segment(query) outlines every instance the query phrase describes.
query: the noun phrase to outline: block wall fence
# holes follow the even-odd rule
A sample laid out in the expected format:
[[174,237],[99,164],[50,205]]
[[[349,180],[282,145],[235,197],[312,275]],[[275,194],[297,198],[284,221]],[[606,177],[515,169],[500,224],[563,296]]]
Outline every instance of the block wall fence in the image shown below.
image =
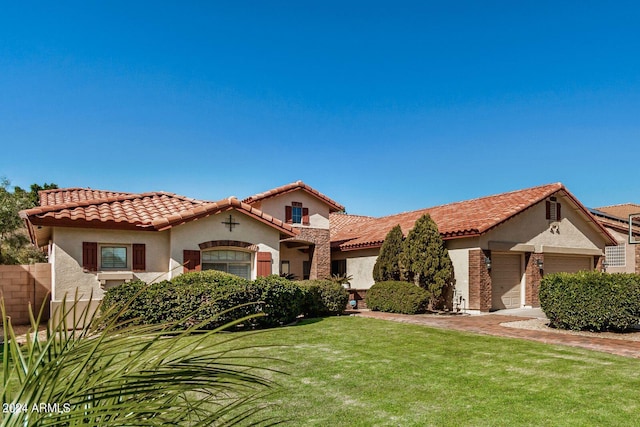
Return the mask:
[[49,320],[49,309],[51,286],[51,265],[47,263],[41,263],[30,265],[0,265],[0,295],[3,296],[5,307],[13,325],[25,325],[30,323],[28,307],[30,303],[33,308],[34,316],[37,316],[42,305],[45,304],[44,316],[44,320]]

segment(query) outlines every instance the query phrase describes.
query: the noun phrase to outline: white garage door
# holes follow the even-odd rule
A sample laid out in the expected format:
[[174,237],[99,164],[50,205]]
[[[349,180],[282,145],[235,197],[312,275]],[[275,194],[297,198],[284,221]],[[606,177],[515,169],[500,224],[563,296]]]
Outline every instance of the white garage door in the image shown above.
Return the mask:
[[492,305],[492,309],[520,308],[521,304],[521,256],[518,254],[492,254],[491,261]]
[[544,274],[549,274],[561,272],[574,273],[580,271],[590,271],[592,268],[592,257],[586,256],[571,256],[549,255],[545,255],[544,259],[543,268]]

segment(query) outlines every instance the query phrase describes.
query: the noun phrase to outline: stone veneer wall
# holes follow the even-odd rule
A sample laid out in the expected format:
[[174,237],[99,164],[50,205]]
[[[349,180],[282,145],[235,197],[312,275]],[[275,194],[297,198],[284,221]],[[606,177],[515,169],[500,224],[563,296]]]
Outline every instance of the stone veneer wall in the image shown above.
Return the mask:
[[24,325],[30,323],[28,307],[30,303],[33,308],[34,316],[37,316],[42,305],[45,304],[44,316],[44,320],[49,320],[49,307],[51,287],[51,265],[47,263],[41,263],[30,265],[0,265],[0,292],[3,296],[7,315],[11,317],[12,324],[17,325]]
[[543,275],[538,266],[537,261],[540,260],[544,263],[544,254],[538,253],[527,253],[525,256],[525,305],[535,307],[539,307],[539,293],[540,283]]
[[331,264],[330,241],[329,229],[304,228],[299,228],[300,234],[296,238],[314,243],[314,246],[311,251],[310,256],[311,265],[310,272],[310,279],[321,279],[331,277]]

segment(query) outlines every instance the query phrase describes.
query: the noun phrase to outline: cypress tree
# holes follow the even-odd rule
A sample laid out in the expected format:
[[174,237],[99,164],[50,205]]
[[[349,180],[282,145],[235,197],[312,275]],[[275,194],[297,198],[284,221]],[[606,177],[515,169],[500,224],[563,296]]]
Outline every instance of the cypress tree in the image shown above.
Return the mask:
[[396,281],[401,280],[401,270],[399,262],[400,254],[402,250],[403,234],[400,225],[396,225],[388,233],[383,243],[378,257],[374,266],[373,275],[375,283],[387,281]]
[[429,214],[425,214],[415,222],[413,229],[409,233],[403,243],[400,262],[404,269],[404,278],[409,281],[427,290],[431,294],[430,308],[435,308],[441,297],[452,283],[453,279],[453,266],[447,250],[441,237],[436,224],[431,218]]

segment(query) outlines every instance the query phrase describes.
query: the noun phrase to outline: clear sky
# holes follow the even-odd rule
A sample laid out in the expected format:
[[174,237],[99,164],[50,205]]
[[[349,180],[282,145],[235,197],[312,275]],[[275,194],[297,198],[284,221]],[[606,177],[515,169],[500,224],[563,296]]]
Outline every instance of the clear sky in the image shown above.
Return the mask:
[[640,3],[633,1],[338,1],[203,1],[5,2],[0,13],[0,174],[21,187],[52,181],[62,187],[87,187],[135,192],[162,190],[213,201],[231,195],[243,197],[300,179],[346,206],[349,213],[378,216],[560,181],[588,207],[640,201],[638,163],[640,147]]

